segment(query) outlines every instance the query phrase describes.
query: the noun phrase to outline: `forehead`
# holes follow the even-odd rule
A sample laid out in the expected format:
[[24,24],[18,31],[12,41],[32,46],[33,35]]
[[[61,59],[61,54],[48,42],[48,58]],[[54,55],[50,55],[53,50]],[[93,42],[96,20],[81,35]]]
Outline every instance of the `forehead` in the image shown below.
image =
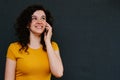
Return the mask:
[[42,10],[36,10],[33,14],[32,16],[46,16],[44,11]]

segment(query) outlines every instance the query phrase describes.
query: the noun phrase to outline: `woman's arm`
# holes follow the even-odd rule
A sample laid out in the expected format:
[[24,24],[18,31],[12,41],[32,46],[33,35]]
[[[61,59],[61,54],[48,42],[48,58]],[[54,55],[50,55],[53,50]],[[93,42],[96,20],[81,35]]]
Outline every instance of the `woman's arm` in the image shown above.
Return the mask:
[[51,72],[54,76],[58,78],[63,76],[63,67],[62,60],[61,59],[59,50],[55,51],[54,51],[52,47],[51,42],[47,42],[46,45],[48,55],[50,66]]
[[5,79],[3,80],[15,80],[15,73],[16,61],[12,60],[8,58],[7,57],[6,62],[5,75]]
[[59,50],[55,51],[54,50],[51,43],[52,32],[52,28],[47,22],[46,27],[47,32],[44,34],[44,38],[45,42],[48,55],[48,57],[50,65],[51,72],[54,76],[60,78],[58,77],[62,77],[63,73],[63,67],[62,60],[61,59]]

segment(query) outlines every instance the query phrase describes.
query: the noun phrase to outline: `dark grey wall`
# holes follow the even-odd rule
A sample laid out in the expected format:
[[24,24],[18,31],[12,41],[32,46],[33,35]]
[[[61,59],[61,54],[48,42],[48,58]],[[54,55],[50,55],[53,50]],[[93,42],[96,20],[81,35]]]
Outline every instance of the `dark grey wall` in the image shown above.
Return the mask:
[[63,61],[65,70],[64,72],[64,76],[59,80],[120,80],[120,75],[119,77],[120,71],[120,41],[120,22],[119,24],[120,18],[120,5],[119,7],[120,1],[118,0],[23,0],[25,1],[19,0],[13,0],[15,1],[7,0],[1,0],[0,3],[0,33],[0,80],[3,80],[4,76],[5,57],[7,48],[10,42],[13,42],[15,39],[13,25],[16,18],[23,9],[24,8],[30,4],[35,3],[41,3],[47,8],[51,11],[55,18],[55,34],[54,38],[59,44],[61,50],[61,54]]

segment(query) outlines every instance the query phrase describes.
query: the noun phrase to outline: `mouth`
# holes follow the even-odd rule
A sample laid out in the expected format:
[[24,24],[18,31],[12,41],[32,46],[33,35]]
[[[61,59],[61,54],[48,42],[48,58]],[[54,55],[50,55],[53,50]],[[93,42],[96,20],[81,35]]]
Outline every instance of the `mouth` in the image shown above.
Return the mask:
[[42,27],[44,26],[35,26],[35,28],[40,29],[44,28]]

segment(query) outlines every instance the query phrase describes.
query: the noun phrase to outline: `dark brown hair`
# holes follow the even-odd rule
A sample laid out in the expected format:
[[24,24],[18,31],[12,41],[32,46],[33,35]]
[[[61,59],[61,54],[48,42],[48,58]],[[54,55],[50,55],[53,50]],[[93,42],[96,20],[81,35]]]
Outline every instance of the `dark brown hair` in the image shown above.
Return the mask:
[[[34,5],[28,6],[27,8],[23,10],[23,11],[16,20],[15,26],[16,34],[18,38],[18,42],[21,46],[20,51],[22,50],[26,50],[24,51],[26,52],[28,48],[28,44],[30,41],[29,37],[30,35],[29,29],[26,27],[30,25],[32,19],[32,15],[35,11],[40,10],[44,11],[46,16],[46,20],[52,27],[53,23],[53,17],[52,17],[50,12],[43,7],[43,6],[39,4],[40,5],[36,4]],[[44,33],[42,33],[41,36],[41,42],[40,42],[43,46],[43,50],[47,51],[46,50],[46,48],[44,40]]]

